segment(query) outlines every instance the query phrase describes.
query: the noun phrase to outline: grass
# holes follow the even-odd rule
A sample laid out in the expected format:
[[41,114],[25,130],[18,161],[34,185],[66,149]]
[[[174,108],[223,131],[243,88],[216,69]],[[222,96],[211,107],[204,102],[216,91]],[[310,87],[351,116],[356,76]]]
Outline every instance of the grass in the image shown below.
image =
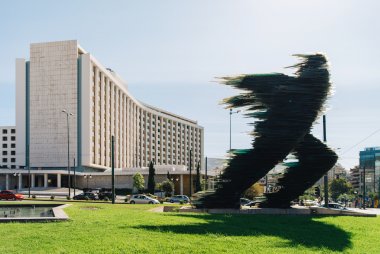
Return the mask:
[[263,215],[220,215],[169,213],[155,213],[148,211],[156,206],[148,205],[143,205],[84,203],[77,202],[65,209],[71,220],[66,222],[48,223],[14,223],[0,224],[1,243],[0,248],[0,253],[254,253],[379,253],[380,247],[378,241],[380,234],[380,218],[342,217],[277,216]]

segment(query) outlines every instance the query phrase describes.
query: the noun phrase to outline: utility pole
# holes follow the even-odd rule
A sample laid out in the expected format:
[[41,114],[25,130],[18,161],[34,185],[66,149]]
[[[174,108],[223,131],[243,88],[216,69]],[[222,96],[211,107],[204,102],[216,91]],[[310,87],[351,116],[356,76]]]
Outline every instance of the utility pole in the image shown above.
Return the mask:
[[205,158],[205,190],[209,189],[208,188],[208,182],[207,167],[208,166],[207,163],[208,163],[207,156]]
[[366,168],[364,164],[363,169],[363,197],[362,208],[365,209],[366,209]]
[[189,167],[190,165],[189,176],[189,195],[191,198],[192,190],[192,173],[191,175],[192,167],[192,149],[190,149],[190,163]]
[[[325,207],[327,208],[329,207],[328,203],[328,171],[324,176],[324,193]],[[323,140],[326,144],[327,141],[326,128],[326,115],[323,115]]]
[[75,155],[73,159],[73,163],[74,177],[74,197],[76,194],[76,164]]
[[70,129],[69,120],[69,116],[73,116],[73,113],[69,113],[68,111],[64,110],[61,111],[66,114],[67,124],[67,160],[68,166],[67,164],[68,174],[68,181],[69,195],[67,196],[71,197],[71,183],[70,166]]
[[374,169],[373,176],[373,192],[375,195],[376,191],[376,154],[375,152],[374,156],[373,171]]
[[239,113],[240,111],[240,110],[233,112],[231,108],[230,107],[229,115],[230,113],[229,125],[230,129],[229,127],[229,150],[230,152],[232,148],[231,147],[231,131],[232,123],[231,125],[232,119],[231,121],[232,117],[232,114]]
[[111,159],[112,175],[112,204],[115,204],[115,183],[114,166],[114,136],[112,136],[111,141]]
[[29,161],[29,144],[26,145],[27,149],[26,158],[26,163],[28,171],[28,198],[30,198],[31,192],[31,175]]

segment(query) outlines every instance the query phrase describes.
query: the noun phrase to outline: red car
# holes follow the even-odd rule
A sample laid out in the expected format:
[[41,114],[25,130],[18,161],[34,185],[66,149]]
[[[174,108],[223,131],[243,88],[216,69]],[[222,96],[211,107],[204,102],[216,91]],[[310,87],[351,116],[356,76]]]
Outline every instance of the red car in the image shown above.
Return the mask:
[[1,199],[12,200],[23,200],[24,198],[25,197],[21,194],[19,194],[9,190],[4,190],[0,192],[0,201]]

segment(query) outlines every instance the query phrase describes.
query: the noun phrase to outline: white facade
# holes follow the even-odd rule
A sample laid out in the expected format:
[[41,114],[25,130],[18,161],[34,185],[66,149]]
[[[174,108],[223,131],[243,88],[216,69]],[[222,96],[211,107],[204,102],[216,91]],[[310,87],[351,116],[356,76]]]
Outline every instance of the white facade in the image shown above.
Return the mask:
[[69,118],[70,130],[70,162],[75,158],[79,166],[78,171],[90,169],[103,171],[111,167],[111,136],[115,136],[115,168],[145,167],[152,160],[158,165],[190,165],[190,150],[192,150],[192,165],[194,170],[198,162],[203,162],[203,127],[199,126],[197,122],[142,103],[135,99],[129,92],[125,83],[112,71],[102,66],[93,56],[82,49],[75,40],[66,41],[30,44],[30,62],[20,59],[16,59],[16,113],[18,166],[27,166],[27,147],[30,151],[29,156],[31,169],[64,169],[67,165],[67,132],[66,115],[62,113],[63,108],[75,116]]
[[0,127],[0,164],[1,168],[15,169],[16,167],[16,130],[15,126],[4,126]]

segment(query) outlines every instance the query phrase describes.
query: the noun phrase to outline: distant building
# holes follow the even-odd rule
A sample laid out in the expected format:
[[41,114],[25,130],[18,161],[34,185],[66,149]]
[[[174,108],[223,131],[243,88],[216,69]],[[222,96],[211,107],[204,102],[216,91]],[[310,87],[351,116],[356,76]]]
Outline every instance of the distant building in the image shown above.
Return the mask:
[[[328,180],[329,182],[335,179],[343,178],[348,180],[349,174],[341,164],[337,163],[327,172]],[[324,177],[320,178],[315,184],[316,185],[324,186]]]
[[[378,193],[380,191],[379,187],[380,177],[380,147],[369,147],[359,152],[359,171],[360,175],[359,188],[362,193],[365,180],[366,190],[367,193],[374,192]],[[365,177],[363,176],[365,171]]]
[[1,126],[0,129],[0,168],[15,169],[16,167],[16,127],[14,126]]
[[355,166],[355,167],[350,169],[350,175],[349,180],[354,190],[358,192],[359,194],[360,182],[360,170],[359,166]]

